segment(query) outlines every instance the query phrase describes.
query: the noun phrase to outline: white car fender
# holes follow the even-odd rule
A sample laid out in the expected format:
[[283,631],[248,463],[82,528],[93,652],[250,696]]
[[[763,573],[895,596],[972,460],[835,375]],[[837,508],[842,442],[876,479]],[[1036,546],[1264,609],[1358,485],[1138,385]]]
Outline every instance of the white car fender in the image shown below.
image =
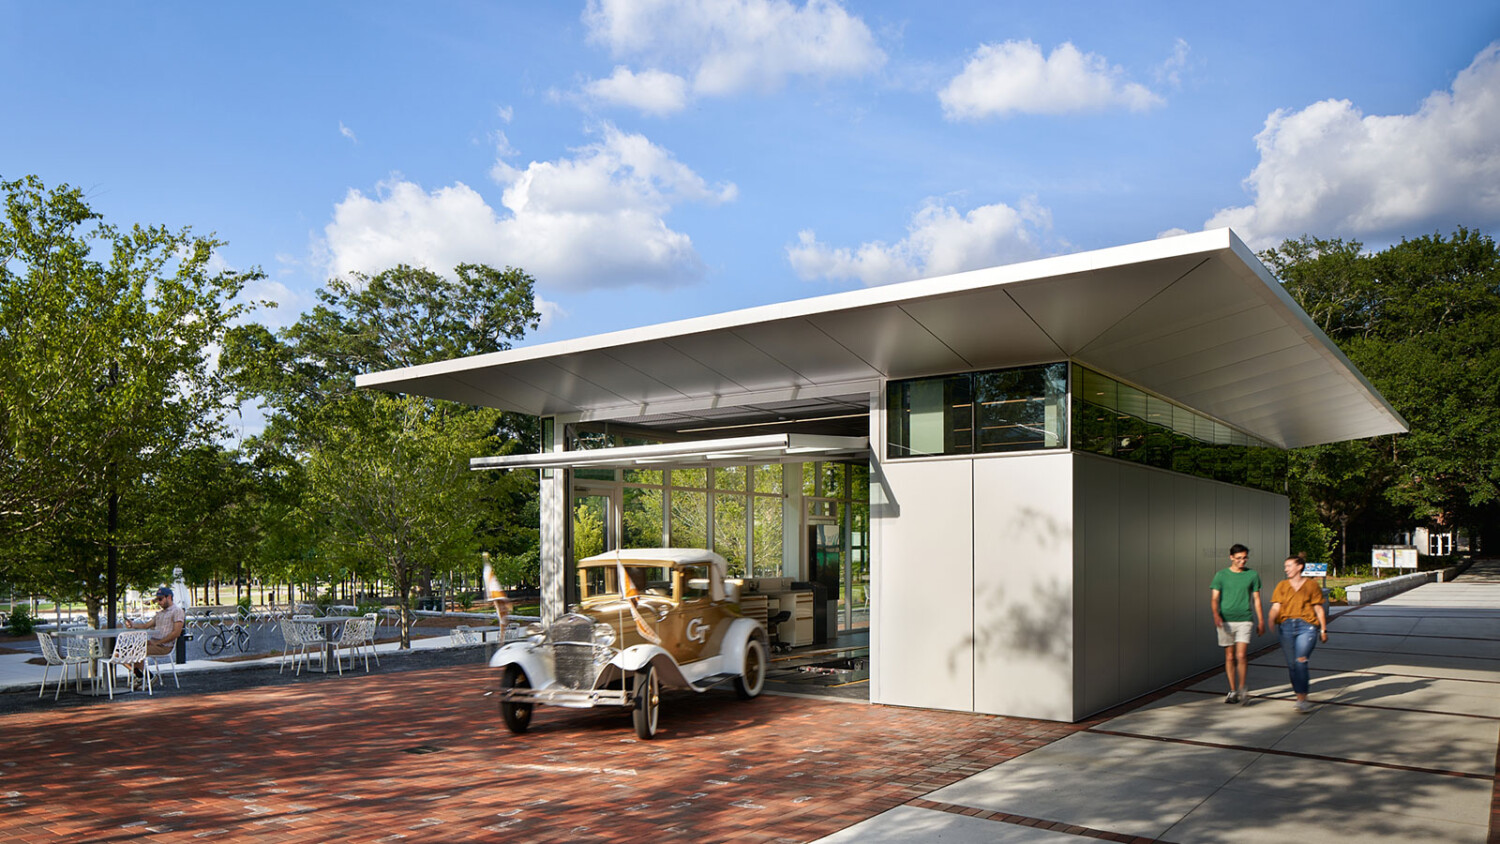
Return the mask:
[[630,647],[620,652],[611,662],[626,672],[637,672],[649,664],[654,666],[663,684],[675,686],[691,686],[676,661],[666,650],[657,645],[645,644]]
[[525,673],[532,688],[544,688],[553,681],[553,671],[549,661],[538,654],[530,643],[522,642],[514,642],[499,648],[490,659],[489,665],[493,668],[502,668],[509,665],[518,665]]
[[720,652],[723,658],[722,664],[728,670],[739,673],[743,667],[748,643],[753,637],[760,640],[763,650],[763,654],[766,659],[770,657],[767,634],[759,622],[749,618],[739,618],[732,621],[725,633]]

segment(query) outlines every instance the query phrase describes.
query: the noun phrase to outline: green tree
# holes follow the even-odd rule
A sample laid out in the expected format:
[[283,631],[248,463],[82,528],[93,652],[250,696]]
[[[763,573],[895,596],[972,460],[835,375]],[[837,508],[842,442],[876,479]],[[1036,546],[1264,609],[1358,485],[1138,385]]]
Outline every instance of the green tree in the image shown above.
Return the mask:
[[409,647],[411,594],[415,572],[478,556],[477,528],[488,506],[480,478],[468,470],[468,458],[485,450],[494,412],[465,412],[449,404],[436,405],[411,397],[380,396],[370,402],[346,400],[338,408],[348,424],[328,427],[319,446],[308,457],[309,506],[321,512],[329,527],[329,556],[353,568],[369,561],[378,562],[394,583],[401,599],[401,648]]
[[[254,324],[232,330],[223,353],[245,400],[256,396],[269,408],[267,429],[249,444],[257,466],[274,468],[276,495],[266,498],[267,506],[283,513],[287,522],[266,534],[260,550],[288,569],[307,571],[310,579],[330,578],[342,572],[389,575],[407,601],[410,590],[429,592],[433,572],[466,568],[481,546],[495,553],[504,567],[539,558],[535,512],[536,479],[487,473],[477,476],[427,473],[431,467],[386,463],[392,472],[409,471],[412,477],[400,482],[420,488],[446,479],[460,498],[476,490],[485,503],[473,524],[463,509],[455,510],[453,519],[477,546],[458,556],[454,539],[432,540],[435,528],[401,528],[378,508],[382,494],[394,494],[398,480],[354,473],[346,490],[335,488],[328,468],[364,461],[373,442],[418,456],[436,438],[456,436],[478,420],[489,426],[483,437],[467,438],[468,456],[537,449],[535,418],[410,399],[398,414],[373,392],[354,389],[355,376],[368,372],[503,350],[537,324],[532,278],[521,270],[462,264],[449,276],[404,265],[373,275],[335,279],[318,293],[319,305],[279,334]],[[383,532],[357,543],[348,542],[350,524]],[[414,536],[428,536],[429,551],[414,550]]]
[[1309,487],[1324,528],[1373,538],[1390,533],[1393,505],[1397,516],[1450,529],[1466,526],[1477,534],[1494,534],[1500,524],[1500,357],[1500,253],[1491,237],[1462,227],[1447,238],[1436,234],[1405,241],[1369,255],[1358,242],[1307,238],[1288,242],[1262,256],[1291,294],[1408,421],[1410,434],[1330,447],[1293,458],[1291,480]]
[[102,222],[78,189],[64,186],[48,190],[39,179],[0,182],[6,210],[0,222],[0,544],[9,545],[0,576],[13,583],[43,586],[61,598],[85,598],[93,612],[106,603],[113,624],[118,583],[153,579],[157,561],[144,551],[159,544],[142,516],[154,503],[151,482],[184,450],[212,442],[221,434],[226,388],[209,354],[248,306],[233,303],[246,283],[261,273],[214,269],[213,255],[221,242],[162,227],[119,228]]

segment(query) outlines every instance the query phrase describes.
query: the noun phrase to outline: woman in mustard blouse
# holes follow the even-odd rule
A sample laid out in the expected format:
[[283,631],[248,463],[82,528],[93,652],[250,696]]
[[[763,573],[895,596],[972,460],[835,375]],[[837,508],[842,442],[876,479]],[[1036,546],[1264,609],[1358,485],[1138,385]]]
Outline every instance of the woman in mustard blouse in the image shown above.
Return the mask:
[[1287,662],[1292,686],[1297,698],[1296,708],[1298,712],[1308,712],[1313,707],[1308,700],[1309,680],[1308,660],[1317,643],[1314,638],[1315,630],[1322,642],[1327,642],[1327,616],[1321,588],[1312,579],[1303,577],[1304,560],[1297,556],[1290,556],[1284,562],[1284,569],[1287,579],[1278,583],[1273,592],[1269,621],[1277,630]]

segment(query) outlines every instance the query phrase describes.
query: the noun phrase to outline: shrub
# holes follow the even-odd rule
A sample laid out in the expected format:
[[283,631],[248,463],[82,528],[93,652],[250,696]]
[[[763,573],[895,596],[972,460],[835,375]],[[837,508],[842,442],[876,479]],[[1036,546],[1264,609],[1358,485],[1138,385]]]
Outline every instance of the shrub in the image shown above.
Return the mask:
[[1345,587],[1340,586],[1338,587],[1333,587],[1330,591],[1330,600],[1336,602],[1342,602],[1347,600],[1346,591]]
[[22,636],[30,635],[34,631],[35,621],[30,614],[29,607],[25,604],[13,606],[9,623],[10,630],[13,635]]

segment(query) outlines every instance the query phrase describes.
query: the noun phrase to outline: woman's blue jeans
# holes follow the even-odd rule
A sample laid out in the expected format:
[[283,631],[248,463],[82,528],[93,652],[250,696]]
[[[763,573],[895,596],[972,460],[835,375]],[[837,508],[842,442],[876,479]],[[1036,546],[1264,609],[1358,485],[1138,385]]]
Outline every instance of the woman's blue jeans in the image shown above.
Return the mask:
[[1279,639],[1287,662],[1291,682],[1294,692],[1300,695],[1307,695],[1309,688],[1309,664],[1307,660],[1315,648],[1317,640],[1317,628],[1303,619],[1289,619],[1281,622],[1278,628]]

